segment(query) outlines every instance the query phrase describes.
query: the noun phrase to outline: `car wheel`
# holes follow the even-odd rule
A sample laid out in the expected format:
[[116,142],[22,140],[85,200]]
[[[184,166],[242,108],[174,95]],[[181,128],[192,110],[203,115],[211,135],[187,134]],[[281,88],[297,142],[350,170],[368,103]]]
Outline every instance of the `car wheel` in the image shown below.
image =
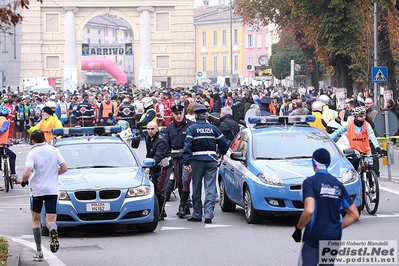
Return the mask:
[[235,210],[236,204],[235,204],[229,200],[227,194],[226,196],[225,185],[223,179],[221,179],[219,183],[219,204],[223,212],[232,212]]
[[49,231],[47,227],[45,226],[47,225],[41,225],[41,236],[49,236]]
[[259,215],[253,207],[252,201],[252,197],[249,189],[248,186],[245,190],[244,195],[244,210],[247,222],[250,224],[258,224],[263,222],[263,217]]
[[140,232],[153,232],[156,228],[158,224],[159,216],[159,209],[158,200],[156,196],[154,194],[154,218],[152,222],[144,226],[136,226],[136,229]]
[[168,179],[168,183],[166,189],[166,201],[169,201],[170,199],[171,193],[174,191],[175,187],[175,183],[176,181],[174,177],[174,174],[173,171]]

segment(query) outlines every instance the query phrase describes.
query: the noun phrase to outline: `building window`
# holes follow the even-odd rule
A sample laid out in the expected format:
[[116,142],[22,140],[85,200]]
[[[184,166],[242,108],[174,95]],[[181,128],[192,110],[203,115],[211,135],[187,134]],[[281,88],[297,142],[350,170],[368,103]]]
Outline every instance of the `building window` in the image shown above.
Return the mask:
[[98,34],[100,35],[101,34],[101,30],[98,30]]
[[46,62],[45,60],[46,68],[47,69],[60,69],[60,57],[58,56],[46,56]]
[[226,45],[227,41],[227,31],[226,30],[222,30],[222,45]]
[[90,33],[90,29],[87,29],[87,33]]
[[87,41],[88,44],[90,44],[90,38],[88,38]]
[[108,36],[108,29],[106,29],[108,28],[104,29],[104,35],[107,36]]
[[166,32],[170,31],[170,16],[169,12],[157,12],[156,15],[156,31],[161,31]]
[[217,45],[218,41],[217,43],[217,31],[213,31],[213,45]]
[[101,39],[100,40],[99,38],[98,43],[101,44]]
[[112,37],[115,37],[115,31],[116,30],[112,29]]
[[226,72],[227,74],[227,58],[228,57],[224,56],[222,58],[222,64],[223,76]]
[[203,31],[202,34],[202,46],[206,46],[206,31]]
[[252,31],[253,29],[253,25],[248,25],[247,29],[249,30],[247,31]]
[[49,33],[59,32],[60,30],[59,13],[46,13],[45,16],[45,31]]
[[169,69],[170,67],[170,56],[168,55],[160,55],[156,56],[156,68],[161,69]]
[[234,44],[238,44],[238,29],[234,29]]
[[218,56],[213,56],[213,67],[214,75],[217,75],[218,65]]
[[202,72],[206,72],[206,68],[207,70],[206,66],[207,62],[206,57],[202,57]]
[[257,48],[262,48],[262,34],[258,34],[257,37]]
[[239,67],[239,60],[238,55],[234,55],[234,71],[238,71]]
[[245,36],[245,48],[254,48],[255,46],[255,42],[254,37],[256,37],[252,34],[249,34]]
[[248,70],[250,71],[253,71],[254,69],[254,58],[252,57],[248,57],[248,65],[252,66],[250,67],[252,68]]

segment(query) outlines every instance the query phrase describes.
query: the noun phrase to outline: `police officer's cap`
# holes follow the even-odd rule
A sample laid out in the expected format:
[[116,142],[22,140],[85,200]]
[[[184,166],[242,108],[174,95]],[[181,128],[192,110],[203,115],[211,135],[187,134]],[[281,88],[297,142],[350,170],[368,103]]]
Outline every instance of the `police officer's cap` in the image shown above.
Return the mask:
[[270,97],[263,97],[261,100],[261,104],[270,104],[271,102],[271,101]]
[[199,105],[197,106],[192,110],[196,113],[204,113],[208,111],[206,107],[203,105]]
[[178,112],[182,112],[184,109],[185,108],[181,105],[173,105],[175,106],[171,107],[172,112],[174,113]]

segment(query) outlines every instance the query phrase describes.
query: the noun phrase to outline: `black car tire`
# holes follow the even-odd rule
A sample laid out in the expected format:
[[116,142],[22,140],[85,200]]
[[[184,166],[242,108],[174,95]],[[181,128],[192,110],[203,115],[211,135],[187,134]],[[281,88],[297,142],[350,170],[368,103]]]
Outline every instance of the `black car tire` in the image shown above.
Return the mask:
[[152,232],[157,228],[159,217],[159,206],[157,197],[154,194],[154,218],[152,222],[144,226],[136,226],[136,229],[140,232]]
[[47,225],[41,225],[41,236],[49,236],[49,231],[47,227],[45,226]]
[[219,204],[223,212],[231,212],[235,211],[236,205],[235,203],[231,202],[226,194],[225,189],[225,184],[223,180],[224,179],[220,179],[219,184]]
[[245,188],[244,197],[244,210],[247,222],[249,223],[247,224],[258,224],[263,222],[263,217],[259,215],[253,207],[252,201],[252,197],[250,191],[248,187]]

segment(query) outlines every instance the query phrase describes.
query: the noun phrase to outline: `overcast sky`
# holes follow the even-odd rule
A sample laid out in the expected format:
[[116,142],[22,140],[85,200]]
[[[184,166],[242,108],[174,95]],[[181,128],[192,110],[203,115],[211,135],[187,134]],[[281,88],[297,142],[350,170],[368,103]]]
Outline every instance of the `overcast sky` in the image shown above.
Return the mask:
[[[194,0],[194,7],[199,7],[203,5],[203,0]],[[218,4],[219,2],[219,0],[209,0],[209,4],[210,6],[214,6]],[[225,1],[228,3],[229,0]]]

